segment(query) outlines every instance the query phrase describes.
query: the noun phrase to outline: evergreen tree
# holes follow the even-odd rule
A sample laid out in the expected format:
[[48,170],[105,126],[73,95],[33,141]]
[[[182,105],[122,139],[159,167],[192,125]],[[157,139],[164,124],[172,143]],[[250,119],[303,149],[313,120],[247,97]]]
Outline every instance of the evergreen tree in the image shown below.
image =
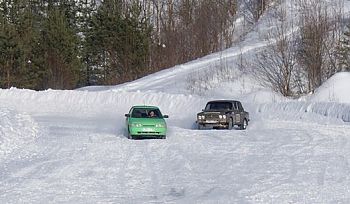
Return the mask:
[[69,23],[64,10],[61,8],[52,4],[49,4],[47,16],[43,25],[42,40],[40,48],[44,58],[44,65],[46,69],[45,75],[43,83],[43,88],[70,89],[75,88],[78,80],[78,74],[81,64],[78,55],[78,50],[79,40],[73,28],[69,26]]
[[19,47],[17,39],[17,34],[15,24],[16,20],[15,15],[13,15],[14,8],[14,4],[10,2],[4,2],[4,1],[0,3],[0,63],[0,83],[2,88],[8,88],[16,85],[17,79],[17,75],[18,69],[16,69],[17,65],[17,59],[19,55]]
[[98,8],[96,13],[92,17],[91,26],[90,24],[91,29],[86,33],[87,48],[92,56],[91,59],[95,76],[97,84],[113,84],[117,83],[117,67],[120,67],[120,63],[118,60],[118,50],[121,46],[120,45],[120,35],[123,29],[122,21],[121,6],[121,2],[117,0],[108,0],[102,2]]
[[87,40],[87,36],[91,29],[92,14],[96,13],[97,7],[96,1],[92,0],[77,0],[77,13],[76,17],[77,21],[78,33],[80,33],[80,48],[79,53],[81,57],[82,61],[82,70],[80,70],[79,79],[79,86],[87,86],[96,84],[96,80],[94,76],[92,60],[92,53],[94,49],[94,45],[92,44],[90,45]]
[[15,86],[16,78],[16,59],[18,55],[19,51],[19,47],[16,40],[16,33],[14,25],[8,22],[2,17],[1,21],[0,38],[0,51],[1,49],[0,56],[0,78],[1,88],[10,88],[11,86]]
[[40,31],[41,25],[40,23],[42,18],[40,14],[40,5],[34,1],[30,1],[25,5],[23,5],[23,9],[19,15],[19,18],[17,26],[18,36],[17,42],[18,40],[20,47],[19,68],[20,70],[19,76],[20,80],[19,87],[34,89],[40,89],[43,75],[42,57],[37,48],[40,43]]
[[123,44],[123,49],[125,54],[123,62],[123,66],[128,76],[124,76],[128,80],[133,80],[142,76],[148,73],[147,69],[149,65],[149,56],[151,40],[151,33],[152,29],[148,23],[149,22],[143,13],[142,7],[138,1],[134,1],[131,6],[125,20],[126,26],[124,37],[126,38]]
[[128,9],[121,9],[125,6],[121,0],[108,0],[102,2],[97,11],[92,18],[91,29],[87,34],[87,46],[93,48],[91,51],[92,57],[92,61],[98,83],[103,84],[114,84],[123,82],[134,79],[138,76],[143,76],[146,72],[146,68],[149,64],[148,62],[150,35],[150,29],[144,16],[141,7],[137,1],[134,1]]

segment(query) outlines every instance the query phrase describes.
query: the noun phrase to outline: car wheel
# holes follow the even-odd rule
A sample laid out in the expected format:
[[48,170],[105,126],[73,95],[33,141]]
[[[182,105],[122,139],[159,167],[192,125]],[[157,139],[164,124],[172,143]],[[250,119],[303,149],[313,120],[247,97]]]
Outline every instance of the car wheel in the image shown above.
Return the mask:
[[128,128],[128,132],[127,135],[128,133],[127,138],[129,139],[133,139],[132,134],[131,136],[130,132]]
[[234,119],[230,118],[227,129],[230,130],[233,128],[233,120]]
[[203,130],[204,129],[203,125],[198,124],[198,128],[197,126],[198,130]]
[[240,125],[240,128],[241,130],[245,130],[247,128],[248,124],[247,118],[246,120],[245,118],[242,125]]

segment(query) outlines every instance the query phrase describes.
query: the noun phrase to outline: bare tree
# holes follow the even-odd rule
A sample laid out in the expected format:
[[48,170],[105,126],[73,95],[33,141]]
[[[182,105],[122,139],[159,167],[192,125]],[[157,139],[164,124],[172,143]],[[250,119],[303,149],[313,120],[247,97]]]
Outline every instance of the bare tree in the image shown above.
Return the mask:
[[218,1],[196,0],[152,0],[155,11],[153,15],[155,30],[153,39],[157,42],[152,47],[151,60],[154,71],[167,67],[186,62],[194,59],[228,47],[232,45],[233,23],[237,8],[237,0],[224,0]]
[[278,13],[279,19],[273,20],[276,25],[276,29],[270,32],[267,37],[269,44],[265,49],[258,53],[255,64],[255,68],[253,71],[255,77],[264,85],[269,87],[285,96],[293,96],[293,77],[296,65],[296,57],[295,50],[296,46],[295,35],[296,35],[293,29],[293,22],[288,21],[287,18],[286,11],[282,8]]
[[307,74],[308,84],[308,90],[313,91],[323,83],[323,81],[327,79],[337,71],[335,51],[336,49],[336,43],[339,39],[340,35],[339,30],[339,16],[342,13],[340,5],[332,5],[327,2],[315,0],[304,1],[300,0],[299,5],[301,9],[300,24],[300,39],[298,59],[299,62],[303,67]]
[[345,31],[343,36],[337,48],[337,61],[338,67],[340,71],[350,71],[350,21],[348,26],[347,24],[347,31]]
[[245,9],[244,8],[245,14],[245,19],[249,21],[247,22],[253,23],[257,22],[260,18],[264,12],[267,8],[269,4],[272,0],[243,0],[242,2]]

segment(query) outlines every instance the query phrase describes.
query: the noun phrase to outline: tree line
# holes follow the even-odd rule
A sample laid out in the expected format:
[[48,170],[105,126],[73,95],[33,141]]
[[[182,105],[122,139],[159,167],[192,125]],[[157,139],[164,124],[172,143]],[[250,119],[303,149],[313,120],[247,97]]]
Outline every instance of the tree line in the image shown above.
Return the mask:
[[156,71],[195,59],[231,46],[234,28],[233,23],[237,9],[237,0],[231,0],[210,1],[204,0],[88,0],[30,0],[26,1],[16,0],[0,1],[0,88],[14,87],[41,90],[50,88],[57,89],[72,89],[83,86],[92,85],[111,85],[130,81]]
[[262,84],[269,87],[285,96],[297,97],[303,94],[313,92],[329,78],[336,73],[342,71],[350,71],[350,21],[343,13],[344,3],[342,0],[336,0],[331,2],[314,0],[297,0],[293,1],[294,9],[298,14],[294,16],[288,15],[287,9],[283,7],[276,8],[272,22],[276,26],[266,37],[270,43],[265,49],[257,54],[253,64],[252,62],[254,75],[260,80]]

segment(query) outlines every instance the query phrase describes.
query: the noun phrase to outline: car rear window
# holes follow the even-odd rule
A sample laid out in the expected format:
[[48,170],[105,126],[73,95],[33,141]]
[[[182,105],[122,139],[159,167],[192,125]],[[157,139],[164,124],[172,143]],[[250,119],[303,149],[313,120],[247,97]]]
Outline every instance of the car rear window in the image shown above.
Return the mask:
[[[134,108],[132,112],[131,117],[136,118],[162,118],[162,115],[159,109],[154,109]],[[151,112],[155,113],[154,114],[152,117]]]

